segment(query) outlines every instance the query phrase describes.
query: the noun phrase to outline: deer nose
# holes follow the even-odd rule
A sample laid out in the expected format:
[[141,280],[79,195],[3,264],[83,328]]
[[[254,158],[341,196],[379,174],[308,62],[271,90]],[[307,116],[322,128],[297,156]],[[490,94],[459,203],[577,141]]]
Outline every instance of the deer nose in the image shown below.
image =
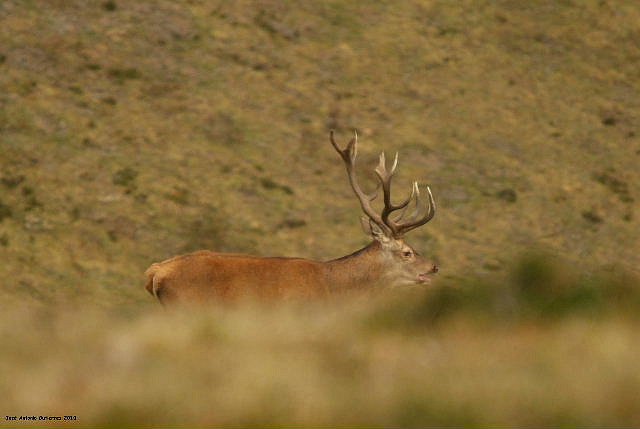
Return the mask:
[[439,266],[434,264],[431,270],[432,273],[437,273],[439,270]]

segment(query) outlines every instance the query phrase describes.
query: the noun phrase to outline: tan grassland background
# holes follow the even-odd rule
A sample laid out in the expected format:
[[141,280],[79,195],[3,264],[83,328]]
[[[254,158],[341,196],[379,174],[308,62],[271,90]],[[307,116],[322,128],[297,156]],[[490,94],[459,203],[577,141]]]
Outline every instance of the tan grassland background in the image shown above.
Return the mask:
[[[640,284],[640,237],[638,201],[640,182],[640,3],[634,0],[404,0],[400,1],[0,0],[0,426],[27,427],[4,419],[5,415],[77,415],[70,427],[231,426],[640,426]],[[327,140],[330,128],[344,141],[359,131],[361,180],[371,188],[378,152],[401,152],[395,191],[407,190],[413,178],[431,186],[439,209],[433,222],[409,235],[408,242],[441,265],[437,283],[425,290],[394,290],[370,297],[338,297],[322,302],[253,303],[188,311],[163,311],[142,288],[144,270],[152,262],[197,249],[328,259],[345,255],[368,243],[359,226],[359,207],[348,186],[342,165]]]

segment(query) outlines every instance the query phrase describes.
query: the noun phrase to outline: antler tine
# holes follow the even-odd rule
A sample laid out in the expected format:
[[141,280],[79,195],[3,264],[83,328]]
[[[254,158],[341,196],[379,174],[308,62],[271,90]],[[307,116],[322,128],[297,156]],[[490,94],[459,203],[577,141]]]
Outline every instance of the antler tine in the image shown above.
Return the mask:
[[334,130],[330,130],[330,140],[332,144],[336,151],[340,154],[343,159],[345,163],[348,163],[355,166],[355,160],[357,156],[357,132],[354,131],[354,136],[347,144],[346,149],[342,150],[335,141],[334,136]]
[[391,180],[394,174],[398,164],[398,153],[397,151],[391,169],[387,172],[385,154],[383,151],[380,155],[380,160],[378,165],[375,170],[383,189],[384,197],[384,207],[381,216],[382,221],[386,224],[393,233],[394,237],[400,235],[395,222],[389,220],[390,214],[395,211],[406,208],[413,197],[413,191],[406,200],[401,203],[396,205],[391,202]]
[[420,192],[418,182],[414,182],[415,192],[416,195],[414,208],[413,212],[409,215],[406,221],[407,222],[411,222],[415,221],[420,213]]
[[355,162],[357,155],[357,132],[354,131],[354,137],[348,143],[344,150],[340,149],[334,138],[334,133],[331,129],[330,136],[330,140],[332,144],[344,161],[350,184],[360,203],[362,209],[366,216],[390,237],[394,232],[389,225],[387,225],[375,211],[370,203],[377,197],[377,191],[378,187],[374,193],[370,195],[363,192],[358,183],[355,168]]
[[381,185],[379,182],[376,186],[376,189],[370,194],[368,196],[369,201],[373,201],[377,198],[378,194],[379,189],[380,190]]
[[[399,222],[405,215],[409,205],[408,203],[415,197],[413,196],[419,195],[418,183],[414,180],[412,187],[411,193],[407,200],[407,206],[406,204],[399,216],[392,220],[395,223]],[[415,216],[419,210],[418,200],[416,197],[415,201],[414,210],[409,217],[410,218]]]
[[396,150],[396,152],[393,164],[391,168],[390,176],[391,174],[392,176],[395,172],[398,162],[398,156],[399,154]]
[[[398,234],[402,235],[409,231],[418,227],[428,222],[434,217],[436,208],[435,203],[431,190],[427,185],[428,206],[427,210],[422,218],[410,220],[401,224],[396,224],[395,226],[398,232]],[[418,212],[418,205],[419,195],[420,194],[416,193],[416,211],[410,216],[413,218]]]

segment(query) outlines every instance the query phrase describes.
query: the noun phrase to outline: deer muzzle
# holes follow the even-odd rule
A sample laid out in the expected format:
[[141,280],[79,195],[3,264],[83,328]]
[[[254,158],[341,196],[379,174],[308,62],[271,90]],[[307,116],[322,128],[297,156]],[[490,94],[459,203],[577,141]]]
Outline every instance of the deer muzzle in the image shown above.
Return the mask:
[[432,279],[431,279],[430,275],[437,273],[439,271],[439,267],[438,266],[434,264],[430,270],[426,272],[422,273],[418,275],[418,281],[422,283],[431,283]]

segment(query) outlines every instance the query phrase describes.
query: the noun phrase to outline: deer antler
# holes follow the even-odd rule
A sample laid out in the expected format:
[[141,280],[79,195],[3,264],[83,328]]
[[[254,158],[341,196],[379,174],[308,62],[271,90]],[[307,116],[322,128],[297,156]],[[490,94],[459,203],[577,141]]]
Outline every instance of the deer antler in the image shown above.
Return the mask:
[[429,186],[426,187],[428,199],[428,207],[422,217],[419,216],[420,208],[420,203],[419,199],[420,195],[418,183],[414,181],[414,191],[412,191],[412,197],[415,193],[415,208],[408,221],[401,223],[395,223],[402,219],[402,216],[394,222],[390,221],[396,225],[397,235],[402,236],[411,230],[423,225],[430,221],[434,216],[436,207],[431,190]]
[[370,195],[363,192],[358,183],[355,168],[355,162],[357,155],[357,132],[354,131],[354,136],[347,144],[346,148],[343,150],[336,144],[334,137],[334,131],[330,130],[330,140],[333,146],[343,159],[347,172],[350,184],[360,203],[362,209],[369,219],[379,227],[386,235],[391,236],[392,232],[388,226],[384,223],[379,215],[375,211],[370,203],[377,197],[377,191]]
[[[407,232],[424,224],[431,220],[435,214],[435,203],[430,189],[427,185],[427,190],[429,206],[424,214],[420,218],[420,194],[418,183],[414,182],[410,196],[399,204],[392,204],[391,199],[391,180],[397,167],[398,159],[398,153],[396,153],[391,169],[387,171],[385,154],[381,152],[378,165],[374,170],[380,182],[375,192],[370,195],[363,192],[358,184],[355,169],[355,162],[357,155],[357,133],[354,132],[354,136],[348,143],[345,149],[341,150],[334,140],[334,134],[333,129],[330,133],[330,140],[335,149],[341,156],[345,164],[351,186],[355,193],[365,214],[374,223],[390,238],[400,238]],[[379,216],[370,204],[377,196],[377,190],[381,186],[383,190],[384,208]],[[407,208],[413,199],[415,203],[415,208],[407,221],[400,223],[405,214]],[[401,214],[393,220],[389,218],[392,213],[402,209]]]

